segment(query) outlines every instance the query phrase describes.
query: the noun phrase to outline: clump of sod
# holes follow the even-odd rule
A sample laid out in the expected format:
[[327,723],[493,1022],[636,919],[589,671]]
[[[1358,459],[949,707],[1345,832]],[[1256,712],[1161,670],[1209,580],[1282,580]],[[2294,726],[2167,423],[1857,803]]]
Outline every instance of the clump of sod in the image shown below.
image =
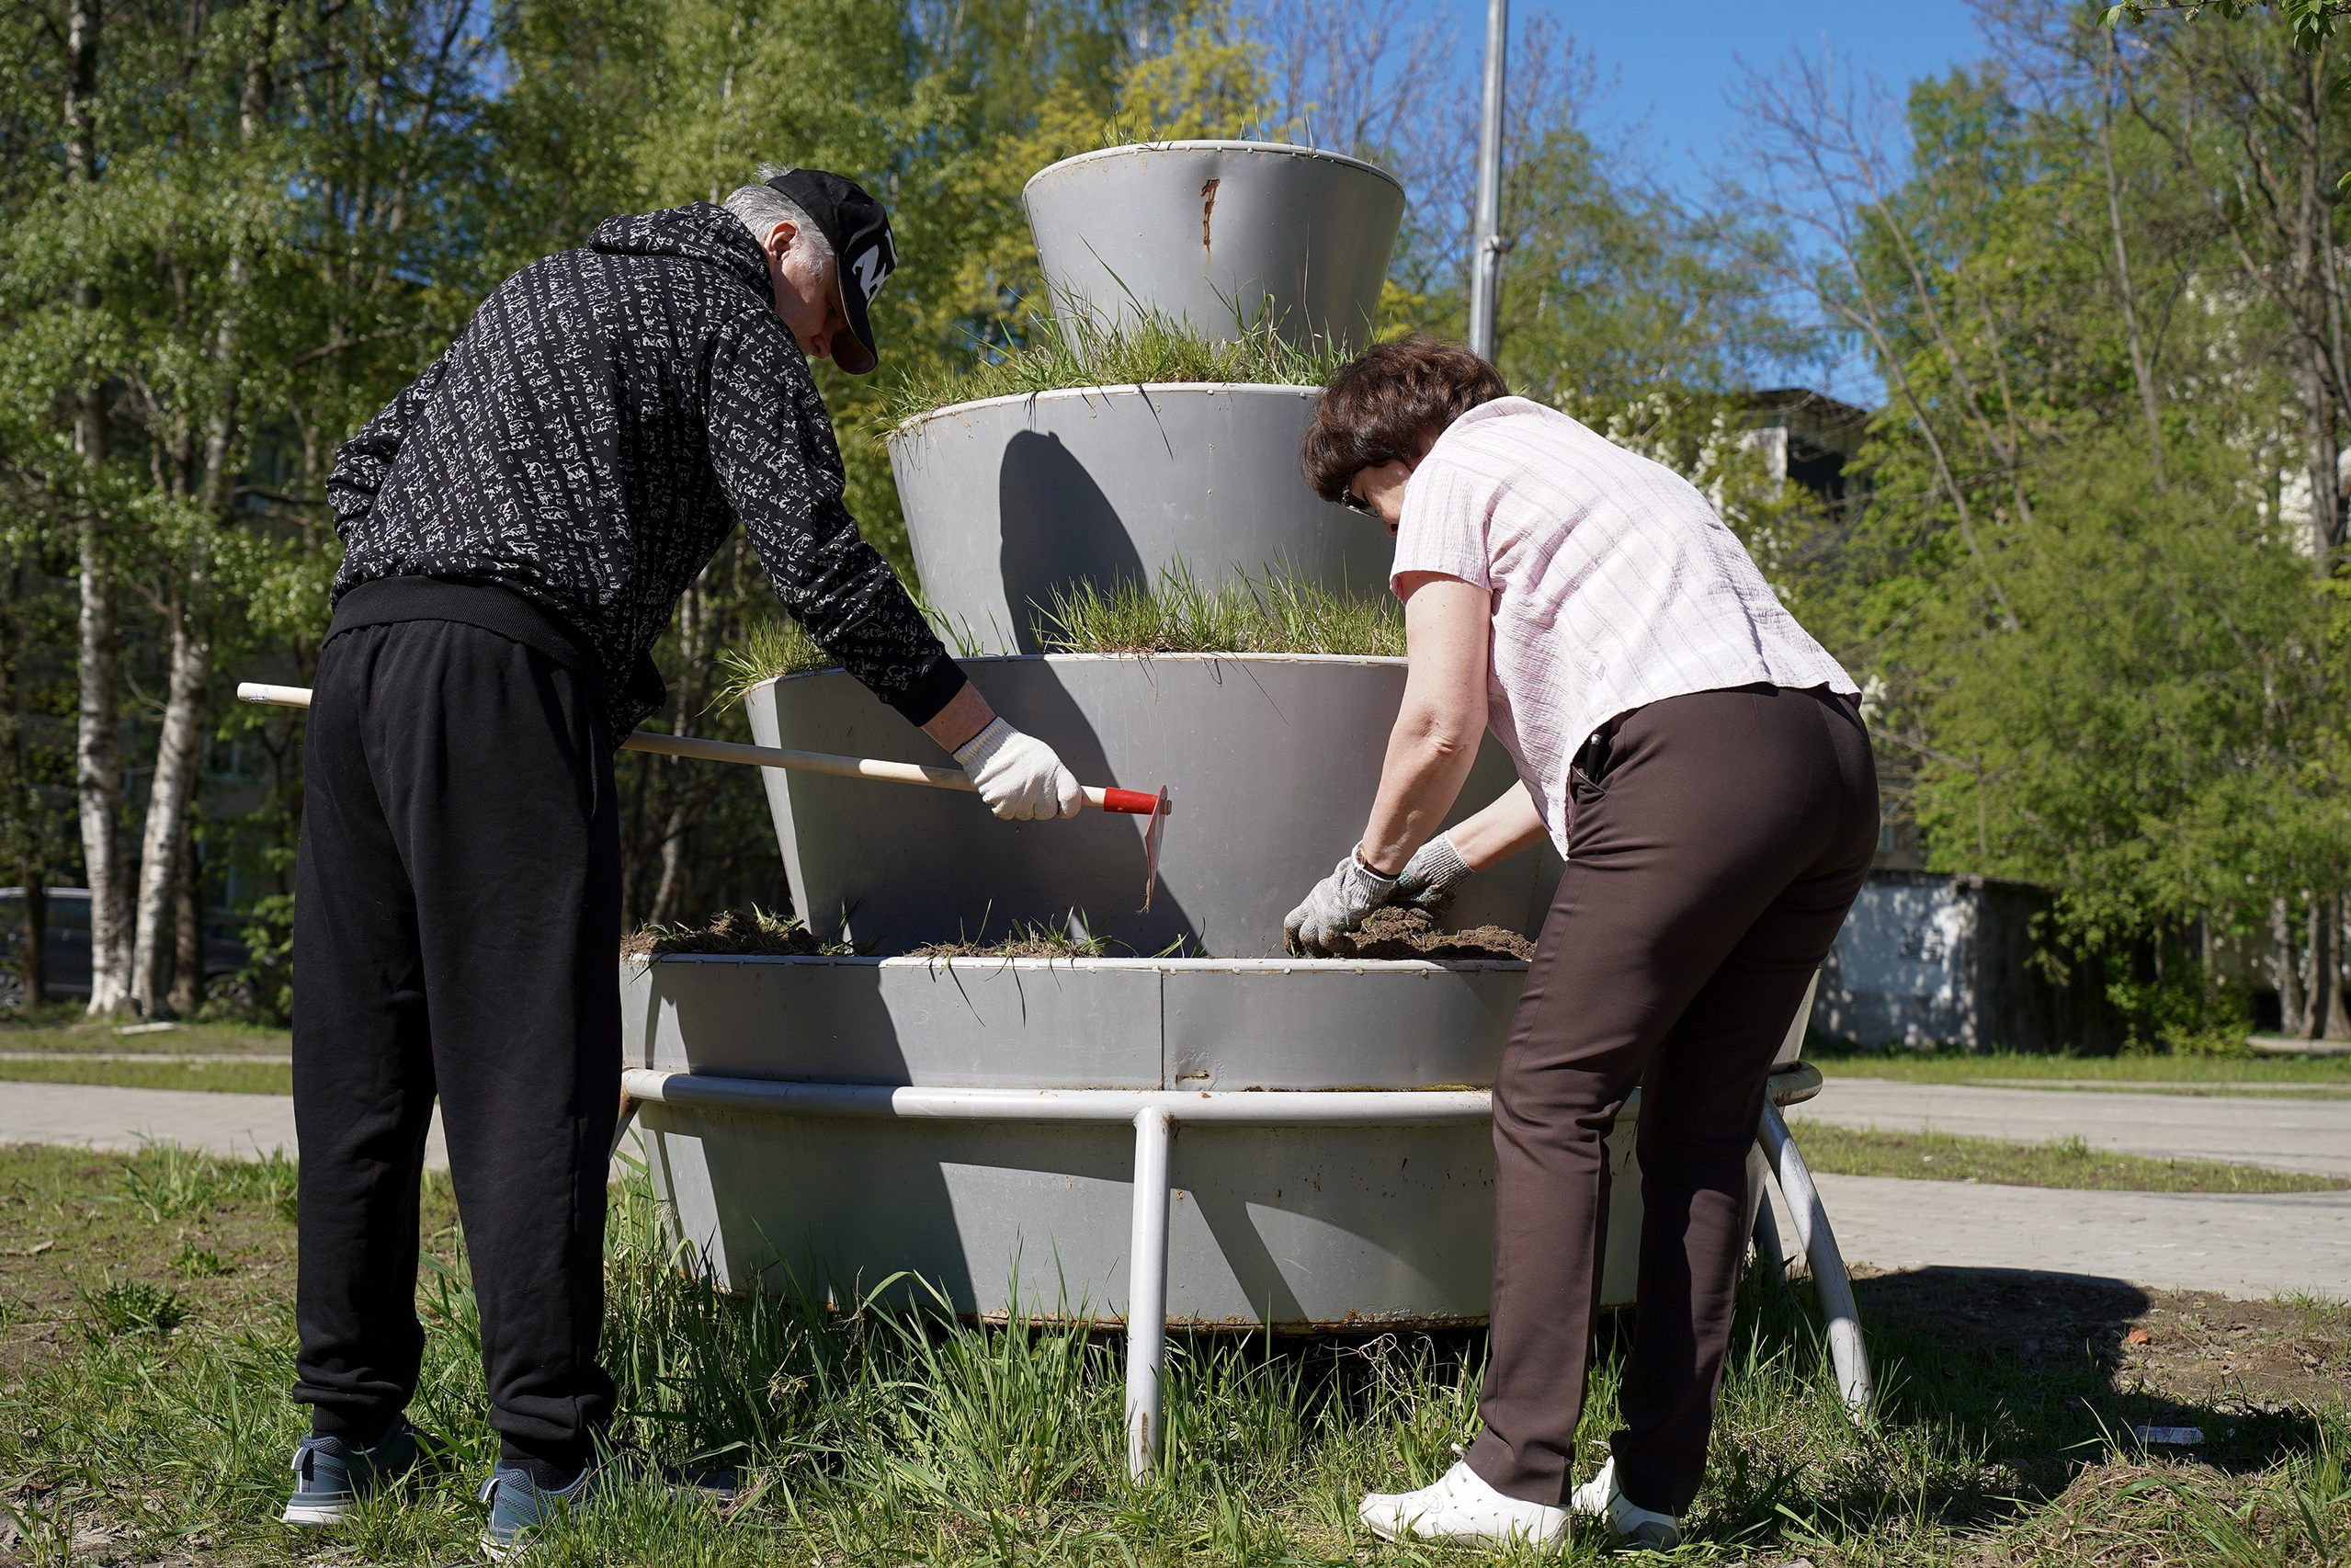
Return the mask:
[[1533,956],[1534,945],[1523,933],[1491,925],[1461,930],[1444,929],[1435,915],[1422,909],[1390,906],[1375,912],[1357,930],[1341,935],[1332,942],[1330,956],[1345,960],[1528,960]]
[[1114,320],[1096,311],[1038,320],[1028,343],[1009,350],[989,348],[976,363],[959,368],[938,367],[911,377],[896,388],[884,408],[888,426],[892,429],[943,407],[995,397],[1095,387],[1213,382],[1313,387],[1324,386],[1350,357],[1342,346],[1317,341],[1302,347],[1274,330],[1272,312],[1261,312],[1255,324],[1236,324],[1226,333],[1212,337],[1178,318],[1150,311]]
[[752,954],[776,956],[850,956],[855,950],[847,946],[823,943],[794,916],[774,915],[754,905],[746,909],[724,911],[702,926],[649,923],[623,938],[621,956],[648,958],[671,953]]
[[1041,925],[1020,923],[1005,937],[993,941],[961,940],[926,944],[911,949],[910,956],[924,958],[995,958],[1089,959],[1111,956],[1112,944],[1105,937],[1075,936],[1066,931]]

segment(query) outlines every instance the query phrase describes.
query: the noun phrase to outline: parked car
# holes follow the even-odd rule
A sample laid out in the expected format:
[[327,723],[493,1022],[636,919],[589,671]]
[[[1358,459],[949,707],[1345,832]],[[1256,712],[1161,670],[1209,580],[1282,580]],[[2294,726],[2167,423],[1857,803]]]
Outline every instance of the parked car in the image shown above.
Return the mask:
[[[85,888],[49,888],[46,892],[45,988],[48,998],[88,997],[91,986],[90,893]],[[21,887],[0,887],[0,1011],[19,1008],[25,1005],[21,957],[26,937],[24,892]],[[246,947],[232,934],[225,919],[208,920],[204,937],[205,994],[232,983],[249,959]]]

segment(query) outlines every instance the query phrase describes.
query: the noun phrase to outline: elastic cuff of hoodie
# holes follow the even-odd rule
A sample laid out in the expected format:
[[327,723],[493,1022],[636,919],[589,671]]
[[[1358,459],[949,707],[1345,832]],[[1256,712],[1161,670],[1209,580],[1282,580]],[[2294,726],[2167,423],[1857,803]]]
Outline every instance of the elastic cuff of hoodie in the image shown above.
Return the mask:
[[896,695],[885,698],[889,705],[918,728],[935,719],[960,693],[966,682],[966,676],[955,660],[943,650]]
[[610,702],[602,666],[592,646],[581,633],[537,604],[509,589],[490,584],[415,576],[396,576],[370,580],[349,588],[335,606],[326,639],[360,627],[421,620],[445,620],[488,631],[541,653],[585,682],[609,715]]

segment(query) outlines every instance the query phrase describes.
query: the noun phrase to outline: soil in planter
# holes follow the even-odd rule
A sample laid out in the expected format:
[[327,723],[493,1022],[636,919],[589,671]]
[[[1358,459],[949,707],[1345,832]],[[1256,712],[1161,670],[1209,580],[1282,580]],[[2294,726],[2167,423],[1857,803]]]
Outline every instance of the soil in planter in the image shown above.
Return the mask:
[[622,957],[653,957],[669,953],[745,954],[777,956],[820,956],[846,954],[852,949],[823,943],[794,917],[773,915],[755,908],[725,911],[702,926],[648,924],[623,938],[620,949]]
[[[620,949],[623,957],[651,958],[674,953],[784,956],[842,956],[855,952],[850,947],[824,943],[796,919],[753,909],[726,911],[703,926],[649,925],[626,937]],[[1364,927],[1334,942],[1331,957],[1342,960],[1527,960],[1532,956],[1533,943],[1518,932],[1490,925],[1459,931],[1440,928],[1434,917],[1417,909],[1385,908],[1376,913]],[[1079,960],[1127,955],[1120,946],[1100,937],[1082,940],[1051,926],[1021,926],[1004,939],[940,941],[910,949],[907,956],[927,959],[1023,959]],[[1156,957],[1209,957],[1212,954],[1178,950],[1189,944],[1179,944]]]
[[1459,931],[1441,929],[1434,917],[1420,909],[1390,907],[1378,911],[1357,930],[1332,942],[1332,957],[1369,960],[1531,960],[1535,945],[1523,934],[1493,925]]

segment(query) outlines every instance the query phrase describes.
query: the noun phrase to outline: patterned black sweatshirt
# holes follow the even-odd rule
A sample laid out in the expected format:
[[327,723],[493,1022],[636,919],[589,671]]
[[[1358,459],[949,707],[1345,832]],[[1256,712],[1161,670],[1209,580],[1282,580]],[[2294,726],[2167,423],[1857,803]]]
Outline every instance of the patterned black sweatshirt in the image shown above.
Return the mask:
[[964,679],[884,560],[862,540],[842,501],[843,470],[833,429],[802,351],[775,312],[765,258],[743,224],[721,207],[701,204],[605,222],[587,245],[526,267],[491,293],[448,351],[343,448],[326,489],[346,550],[333,597],[379,578],[420,577],[499,585],[533,601],[583,636],[600,664],[618,735],[662,706],[666,693],[649,656],[678,598],[740,519],[784,608],[853,675],[918,725],[937,715]]

